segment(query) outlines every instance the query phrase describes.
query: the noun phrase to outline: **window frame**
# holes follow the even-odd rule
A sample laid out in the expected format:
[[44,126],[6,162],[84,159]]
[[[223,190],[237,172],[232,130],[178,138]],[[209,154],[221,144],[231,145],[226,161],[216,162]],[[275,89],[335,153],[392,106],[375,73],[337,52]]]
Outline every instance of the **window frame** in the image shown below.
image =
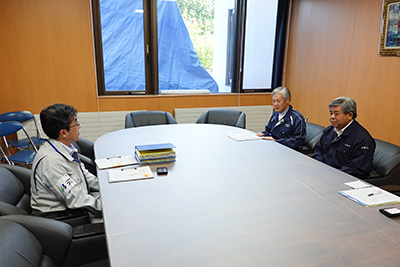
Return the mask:
[[[158,66],[158,46],[157,23],[157,0],[143,0],[144,20],[144,42],[143,46],[145,58],[145,77],[146,90],[124,91],[106,91],[105,87],[104,64],[101,28],[100,0],[91,0],[92,6],[92,17],[94,48],[97,86],[99,96],[120,96],[125,95],[129,96],[136,95],[159,95]],[[233,61],[231,89],[231,93],[271,92],[273,88],[281,86],[283,73],[286,42],[287,28],[291,6],[291,0],[279,0],[278,5],[275,40],[271,88],[259,89],[243,89],[243,74],[245,34],[246,22],[246,13],[247,0],[235,0],[235,9],[237,12],[235,18],[235,24],[240,26],[235,28],[233,39],[234,37],[233,56]]]

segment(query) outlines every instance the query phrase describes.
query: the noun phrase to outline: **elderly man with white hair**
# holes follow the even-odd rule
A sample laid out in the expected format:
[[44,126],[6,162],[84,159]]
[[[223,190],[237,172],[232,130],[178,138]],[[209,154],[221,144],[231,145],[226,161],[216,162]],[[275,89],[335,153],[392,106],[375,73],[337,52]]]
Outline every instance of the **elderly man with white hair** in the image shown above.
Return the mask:
[[272,91],[272,98],[273,106],[275,111],[272,115],[268,123],[265,127],[265,131],[257,133],[257,136],[261,136],[265,140],[272,140],[296,150],[301,151],[306,135],[306,124],[303,115],[299,112],[292,108],[290,104],[291,98],[290,90],[285,87],[278,87]]

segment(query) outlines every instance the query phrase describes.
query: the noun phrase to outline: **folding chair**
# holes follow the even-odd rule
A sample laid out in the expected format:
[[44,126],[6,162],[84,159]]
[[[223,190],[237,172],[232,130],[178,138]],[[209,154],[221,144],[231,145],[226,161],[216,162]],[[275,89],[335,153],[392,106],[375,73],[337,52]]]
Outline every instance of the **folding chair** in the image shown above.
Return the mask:
[[[34,116],[30,111],[18,111],[14,112],[11,112],[0,114],[0,122],[19,121],[17,122],[24,123],[32,120],[34,122],[36,131],[36,136],[32,136],[31,139],[33,143],[37,146],[43,143],[44,143],[45,139],[43,139],[38,125]],[[11,140],[7,143],[13,147],[18,149],[18,150],[31,148],[27,137],[22,139],[15,140]]]
[[[14,165],[15,162],[28,165],[32,164],[37,152],[37,149],[29,135],[21,123],[16,121],[12,121],[8,122],[0,123],[0,135],[3,139],[4,150],[2,149],[0,150],[2,154],[2,160],[6,160],[9,165]],[[25,134],[29,144],[28,147],[32,147],[34,150],[22,150],[15,152],[13,155],[10,150],[10,146],[6,138],[6,136],[16,133],[21,130],[25,133]]]

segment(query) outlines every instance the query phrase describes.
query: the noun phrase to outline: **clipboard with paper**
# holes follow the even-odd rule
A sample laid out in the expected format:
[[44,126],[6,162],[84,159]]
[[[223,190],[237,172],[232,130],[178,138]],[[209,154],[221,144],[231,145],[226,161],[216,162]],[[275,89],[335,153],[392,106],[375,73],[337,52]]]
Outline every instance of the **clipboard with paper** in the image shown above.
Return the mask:
[[114,169],[110,169],[108,172],[108,177],[109,183],[137,180],[151,179],[155,177],[154,176],[149,166],[144,166],[146,167],[134,167],[130,168]]
[[370,207],[382,205],[386,205],[391,204],[400,203],[400,197],[399,197],[384,190],[374,186],[359,188],[341,191],[338,193],[366,207]]
[[123,156],[111,157],[103,159],[96,159],[95,162],[97,166],[100,170],[104,169],[120,167],[131,165],[138,164],[138,162],[134,157],[129,155],[130,156]]

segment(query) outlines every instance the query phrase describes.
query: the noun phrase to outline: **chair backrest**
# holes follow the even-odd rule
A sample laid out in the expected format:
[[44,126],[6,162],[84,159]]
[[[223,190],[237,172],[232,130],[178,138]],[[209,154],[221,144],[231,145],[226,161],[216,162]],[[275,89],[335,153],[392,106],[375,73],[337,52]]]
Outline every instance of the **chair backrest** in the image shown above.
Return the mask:
[[95,159],[94,154],[94,143],[84,138],[80,137],[76,142],[73,142],[73,144],[77,149],[79,153],[84,155],[89,158],[93,160]]
[[48,257],[43,255],[43,249],[40,243],[32,233],[21,225],[17,223],[9,221],[0,221],[0,258],[1,266],[7,267],[18,266],[43,266],[43,264],[48,264],[44,266],[55,266],[54,261]]
[[[31,181],[30,181],[32,170],[18,166],[4,164],[0,164],[0,216],[5,215],[24,215],[31,214],[32,216],[31,199],[30,200],[31,193]],[[82,209],[70,209],[63,211],[57,211],[45,213],[40,213],[38,212],[33,214],[37,216],[62,221],[73,226],[86,224],[90,223],[90,219],[86,210]]]
[[379,139],[374,139],[376,144],[375,151],[373,157],[373,171],[369,177],[365,179],[367,181],[373,184],[378,186],[387,185],[400,185],[400,147],[396,145],[390,143]]
[[23,129],[23,125],[19,122],[15,121],[11,121],[9,122],[5,122],[0,124],[0,137],[2,137],[13,134],[17,132],[22,129]]
[[176,120],[174,118],[169,112],[159,111],[135,111],[126,115],[125,120],[125,128],[137,127],[153,125],[172,124],[177,124]]
[[27,121],[34,118],[33,114],[29,111],[19,111],[15,112],[11,112],[0,114],[0,122],[14,121],[23,122]]
[[[375,139],[376,144],[376,148],[374,154],[373,162],[374,170],[380,174],[385,176],[389,174],[395,166],[400,166],[400,147],[396,145],[384,141],[379,139]],[[400,175],[399,180],[400,182]]]
[[307,150],[309,150],[314,151],[315,147],[319,141],[325,129],[323,126],[308,122],[306,122],[306,130],[307,132],[304,144],[305,145]]
[[33,121],[35,125],[37,136],[38,138],[42,138],[42,135],[38,125],[34,116],[30,111],[16,111],[14,112],[9,112],[1,114],[0,115],[0,122],[7,122],[12,121],[25,122],[30,120],[34,120]]
[[83,138],[81,138],[75,142],[71,143],[78,151],[79,157],[83,164],[84,163],[86,169],[93,174],[97,176],[97,171],[96,166],[94,160],[95,160],[94,151],[94,146],[93,142]]
[[[26,214],[33,212],[30,205],[30,177],[31,171],[27,169],[22,167],[3,164],[0,164],[0,202],[2,202],[20,209],[26,212]],[[0,213],[8,214],[10,213],[5,211],[0,209]],[[16,211],[16,213],[20,214],[25,212]]]
[[0,218],[0,262],[2,267],[27,266],[61,266],[70,248],[72,239],[72,229],[68,224],[47,219],[24,215],[9,215]]
[[217,124],[233,126],[237,127],[242,128],[244,129],[246,124],[246,115],[244,112],[236,110],[222,109],[211,109],[206,111],[200,116],[196,122],[197,123],[202,123]]
[[[21,123],[17,121],[10,121],[8,122],[0,123],[0,135],[3,139],[4,145],[6,149],[5,150],[1,149],[2,156],[9,164],[13,164],[13,162],[20,162],[26,164],[32,164],[37,152],[37,149],[31,138]],[[6,136],[13,134],[17,132],[22,129],[29,143],[33,150],[29,151],[28,150],[24,150],[11,154],[11,150],[7,141]]]

